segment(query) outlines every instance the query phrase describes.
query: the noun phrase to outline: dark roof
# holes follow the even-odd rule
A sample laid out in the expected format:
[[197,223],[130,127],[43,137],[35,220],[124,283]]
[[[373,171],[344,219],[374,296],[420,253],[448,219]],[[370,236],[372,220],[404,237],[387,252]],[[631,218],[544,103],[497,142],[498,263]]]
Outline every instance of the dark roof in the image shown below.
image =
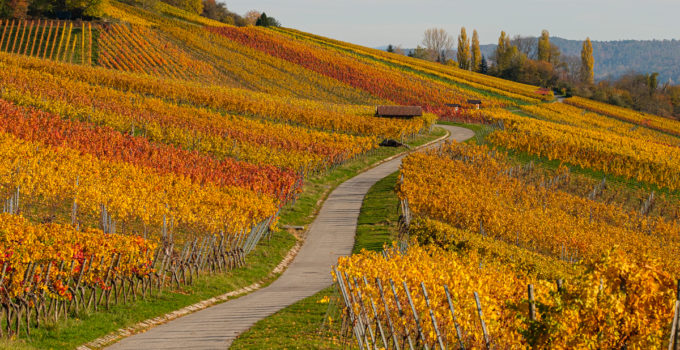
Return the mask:
[[466,101],[468,102],[466,103],[471,104],[477,104],[481,105],[482,103],[482,101],[480,100],[475,100],[471,99]]
[[377,106],[376,111],[376,115],[380,116],[397,117],[405,117],[422,116],[422,108],[419,106]]
[[450,107],[463,107],[459,104],[455,103],[456,104],[445,104],[445,106]]

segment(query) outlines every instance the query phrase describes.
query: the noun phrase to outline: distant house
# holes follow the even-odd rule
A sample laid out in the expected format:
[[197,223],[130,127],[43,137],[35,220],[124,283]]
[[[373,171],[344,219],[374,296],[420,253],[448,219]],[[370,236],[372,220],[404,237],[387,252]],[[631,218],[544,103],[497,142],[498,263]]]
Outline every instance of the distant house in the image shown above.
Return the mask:
[[461,105],[456,103],[457,104],[445,104],[445,106],[454,108],[454,111],[457,112],[458,112],[459,108],[463,107]]
[[422,108],[419,106],[376,106],[376,117],[396,118],[400,118],[407,119],[423,115]]
[[469,99],[471,100],[467,100],[467,103],[471,105],[475,105],[477,110],[478,109],[479,109],[482,103],[482,101],[481,100],[477,100]]

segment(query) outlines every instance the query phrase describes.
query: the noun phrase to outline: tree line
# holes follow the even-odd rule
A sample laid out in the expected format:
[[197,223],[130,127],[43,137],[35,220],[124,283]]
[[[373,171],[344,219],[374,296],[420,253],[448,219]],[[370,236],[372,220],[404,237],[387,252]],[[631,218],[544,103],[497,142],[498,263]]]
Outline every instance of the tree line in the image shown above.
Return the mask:
[[43,18],[43,17],[63,19],[88,19],[102,17],[102,6],[105,0],[0,0],[0,18],[9,19]]
[[[98,19],[104,15],[103,10],[104,0],[0,0],[0,19],[54,18],[63,19]],[[280,26],[279,21],[274,18],[255,10],[249,11],[242,15],[229,11],[224,3],[213,0],[122,0],[123,2],[149,10],[154,11],[159,1],[161,1],[189,12],[208,18],[225,23],[238,26],[245,26],[252,25],[268,27],[273,26]]]
[[[551,42],[549,32],[544,29],[538,38],[516,36],[512,39],[505,31],[501,32],[495,50],[488,59],[481,53],[478,32],[474,30],[470,39],[464,26],[456,39],[442,28],[430,28],[425,31],[422,45],[406,54],[416,58],[424,59],[506,79],[552,89],[560,94],[582,96],[624,107],[670,117],[680,117],[680,86],[675,86],[670,83],[660,84],[657,73],[643,74],[631,72],[615,80],[610,79],[594,81],[594,54],[592,42],[588,37],[580,45],[580,56],[563,55],[559,47]],[[404,53],[400,48],[389,45],[388,51]],[[457,44],[454,52],[453,45]]]

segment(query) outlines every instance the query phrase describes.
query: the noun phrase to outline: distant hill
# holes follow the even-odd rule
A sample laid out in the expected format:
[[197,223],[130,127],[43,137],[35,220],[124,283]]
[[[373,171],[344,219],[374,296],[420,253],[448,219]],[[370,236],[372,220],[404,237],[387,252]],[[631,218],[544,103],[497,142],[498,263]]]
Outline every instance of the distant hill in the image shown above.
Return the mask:
[[[632,71],[643,73],[659,72],[659,81],[665,82],[670,79],[676,84],[680,83],[680,40],[631,40],[609,41],[592,41],[595,61],[594,71],[596,79],[615,78]],[[580,56],[582,41],[565,39],[552,36],[551,41],[559,47],[564,55]],[[491,56],[496,47],[495,43],[481,46],[482,52],[487,58]]]

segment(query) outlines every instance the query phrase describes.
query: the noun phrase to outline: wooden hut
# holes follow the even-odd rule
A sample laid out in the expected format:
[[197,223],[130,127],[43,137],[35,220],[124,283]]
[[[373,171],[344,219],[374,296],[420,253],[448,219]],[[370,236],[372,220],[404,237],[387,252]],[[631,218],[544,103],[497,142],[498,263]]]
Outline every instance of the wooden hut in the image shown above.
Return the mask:
[[396,118],[409,119],[418,116],[422,116],[423,112],[421,106],[376,106],[376,117]]
[[479,109],[482,103],[482,101],[481,100],[477,100],[469,99],[471,100],[467,100],[467,103],[471,105],[475,105],[477,110],[478,109]]

